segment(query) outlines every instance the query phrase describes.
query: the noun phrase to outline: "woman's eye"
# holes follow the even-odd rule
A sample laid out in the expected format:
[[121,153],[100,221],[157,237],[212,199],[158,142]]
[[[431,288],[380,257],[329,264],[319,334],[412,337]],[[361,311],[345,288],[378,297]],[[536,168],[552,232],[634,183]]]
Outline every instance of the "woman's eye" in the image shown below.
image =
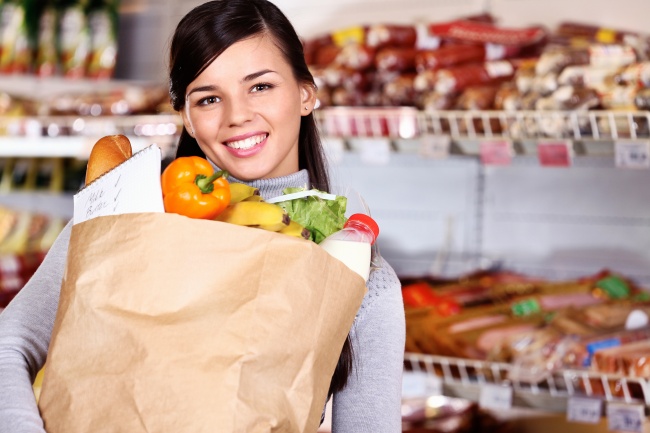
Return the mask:
[[260,83],[253,86],[254,87],[250,90],[253,92],[259,92],[267,90],[272,88],[273,87],[271,84],[265,83]]
[[210,96],[200,99],[197,104],[197,105],[202,106],[213,104],[220,102],[220,98],[219,98],[215,96]]

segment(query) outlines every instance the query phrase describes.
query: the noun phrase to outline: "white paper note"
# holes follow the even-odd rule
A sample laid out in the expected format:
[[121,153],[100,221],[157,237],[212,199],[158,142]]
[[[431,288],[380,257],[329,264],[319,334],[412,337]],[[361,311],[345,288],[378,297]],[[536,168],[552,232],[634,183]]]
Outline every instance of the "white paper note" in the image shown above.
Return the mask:
[[154,144],[136,153],[126,161],[103,175],[73,196],[74,210],[73,217],[76,224],[101,216],[146,212],[164,212],[164,208],[160,181],[162,153],[160,148]]

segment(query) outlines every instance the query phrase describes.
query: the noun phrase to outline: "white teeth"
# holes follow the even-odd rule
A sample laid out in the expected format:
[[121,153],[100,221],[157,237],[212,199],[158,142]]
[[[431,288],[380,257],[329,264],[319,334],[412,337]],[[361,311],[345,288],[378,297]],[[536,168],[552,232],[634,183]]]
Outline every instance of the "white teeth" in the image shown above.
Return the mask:
[[263,141],[266,137],[265,133],[264,135],[260,135],[252,137],[247,138],[243,140],[228,142],[226,143],[228,147],[238,149],[247,149],[252,147],[258,144]]

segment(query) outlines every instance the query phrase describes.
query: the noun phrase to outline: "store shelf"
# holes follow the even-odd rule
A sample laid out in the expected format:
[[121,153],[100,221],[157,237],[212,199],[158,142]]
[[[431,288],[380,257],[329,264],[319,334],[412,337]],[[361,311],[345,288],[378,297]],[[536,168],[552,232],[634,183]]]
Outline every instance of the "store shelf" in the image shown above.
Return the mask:
[[422,111],[407,107],[395,108],[367,108],[333,107],[315,111],[323,135],[330,137],[353,138],[369,138],[411,139],[431,135],[443,135],[455,140],[468,139],[503,138],[515,141],[543,139],[547,138],[583,141],[593,141],[627,139],[650,139],[650,112],[644,111],[493,111]]
[[613,403],[650,405],[650,382],[646,379],[604,374],[581,370],[560,369],[547,373],[543,379],[533,383],[517,379],[518,375],[517,367],[511,364],[411,353],[405,353],[405,371],[423,373],[430,377],[441,381],[443,394],[478,401],[481,393],[486,385],[497,385],[512,388],[512,406],[556,412],[567,412],[567,401],[573,397],[584,397],[602,400],[606,404]]
[[107,135],[120,134],[128,136],[135,152],[155,142],[160,146],[165,156],[173,152],[181,126],[179,115],[162,115],[101,116],[93,117],[67,116],[15,117],[6,116],[0,119],[0,157],[70,157],[86,159],[95,142],[100,138]]
[[[650,141],[650,111],[632,111],[520,111],[516,112],[496,111],[423,111],[410,107],[361,108],[351,107],[329,107],[314,111],[322,137],[346,139],[376,139],[401,141],[393,149],[402,152],[422,151],[420,140],[429,137],[444,137],[456,143],[454,152],[462,154],[478,154],[479,148],[476,142],[487,139],[505,139],[517,144],[513,150],[519,154],[532,153],[536,147],[528,143],[546,139],[570,140],[584,144],[575,150],[579,154],[612,154],[614,149],[611,143],[618,140]],[[0,117],[0,157],[21,156],[63,156],[86,158],[93,141],[105,135],[120,134],[160,145],[164,154],[172,153],[182,126],[180,117],[176,114],[141,115],[82,117],[78,116]]]

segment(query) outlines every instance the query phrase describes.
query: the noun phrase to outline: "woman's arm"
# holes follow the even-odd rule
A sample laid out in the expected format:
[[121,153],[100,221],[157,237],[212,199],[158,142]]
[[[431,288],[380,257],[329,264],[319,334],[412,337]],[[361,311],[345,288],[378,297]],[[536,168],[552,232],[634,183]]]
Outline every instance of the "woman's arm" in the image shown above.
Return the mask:
[[71,229],[71,222],[64,229],[49,251],[42,264],[29,281],[0,315],[0,433],[45,433],[32,388],[33,379],[45,362],[59,299],[60,289],[64,271]]
[[400,283],[393,269],[382,258],[382,267],[371,274],[368,284],[368,292],[359,312],[351,333],[354,356],[354,361],[352,373],[344,390],[334,395],[332,415],[332,433],[401,433],[401,400],[405,334],[404,310]]

